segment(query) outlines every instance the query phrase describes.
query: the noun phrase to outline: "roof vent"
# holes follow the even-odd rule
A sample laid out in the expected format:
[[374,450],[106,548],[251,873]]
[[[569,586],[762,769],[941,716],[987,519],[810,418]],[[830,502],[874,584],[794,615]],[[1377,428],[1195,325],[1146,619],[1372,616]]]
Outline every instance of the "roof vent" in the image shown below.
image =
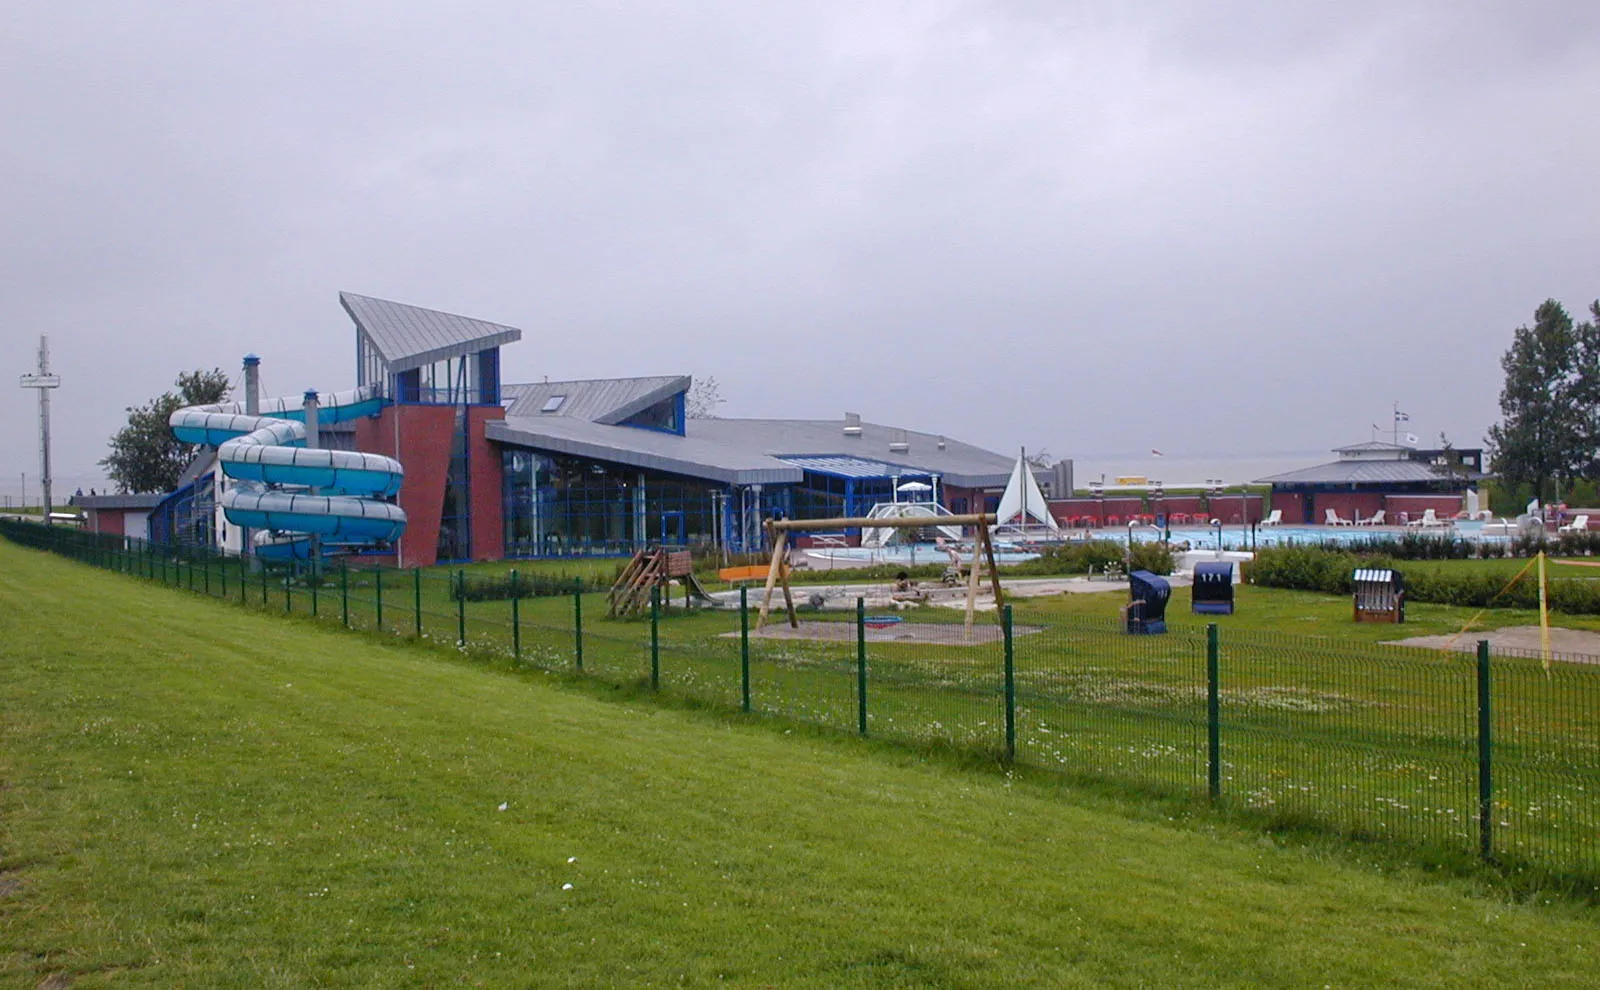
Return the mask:
[[905,430],[895,430],[891,435],[889,446],[890,453],[907,453],[909,450],[909,444]]
[[843,430],[844,435],[848,437],[860,437],[862,434],[861,418],[859,413],[846,412]]
[[945,437],[941,435],[937,439],[937,449],[945,451],[947,442]]

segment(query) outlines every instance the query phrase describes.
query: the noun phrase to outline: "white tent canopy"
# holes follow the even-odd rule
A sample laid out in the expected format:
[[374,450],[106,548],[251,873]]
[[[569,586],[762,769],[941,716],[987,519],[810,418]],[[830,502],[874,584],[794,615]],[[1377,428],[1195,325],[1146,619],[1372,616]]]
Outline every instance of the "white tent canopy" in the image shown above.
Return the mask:
[[1008,525],[1026,527],[1030,522],[1041,524],[1053,531],[1059,530],[1059,525],[1048,510],[1047,503],[1037,482],[1023,458],[1019,457],[997,509],[997,525],[1002,526]]

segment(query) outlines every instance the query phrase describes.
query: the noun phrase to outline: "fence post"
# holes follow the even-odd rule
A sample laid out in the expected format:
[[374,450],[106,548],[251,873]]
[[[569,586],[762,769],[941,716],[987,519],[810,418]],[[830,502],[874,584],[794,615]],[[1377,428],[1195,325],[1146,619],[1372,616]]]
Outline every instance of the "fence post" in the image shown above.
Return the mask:
[[650,613],[650,682],[652,690],[659,690],[659,619],[660,585],[652,586]]
[[458,645],[466,644],[465,581],[464,569],[458,569],[456,576],[456,596],[458,604]]
[[1208,794],[1211,801],[1215,802],[1219,800],[1221,792],[1220,716],[1219,633],[1217,623],[1208,623],[1207,628],[1207,725],[1208,747]]
[[1480,856],[1487,861],[1493,858],[1492,756],[1491,721],[1491,690],[1489,640],[1479,640],[1477,651],[1478,749],[1478,804]]
[[226,553],[224,550],[220,555],[219,577],[220,583],[220,597],[226,601],[229,595],[227,583],[227,560]]
[[319,618],[319,588],[321,581],[322,569],[318,565],[308,580],[311,597],[311,614],[313,618]]
[[418,639],[423,638],[422,590],[422,581],[420,567],[416,567],[413,572],[415,628],[415,634]]
[[203,583],[204,593],[209,597],[211,594],[211,583],[210,570],[211,552],[209,548],[205,548],[202,552],[202,558],[204,562],[204,574]]
[[575,656],[575,670],[581,673],[584,668],[583,641],[582,602],[583,583],[581,577],[575,579],[575,584],[573,596],[574,614]]
[[1008,763],[1015,761],[1016,751],[1016,709],[1013,620],[1012,606],[1008,604],[1003,606],[1004,666],[1005,742],[1005,758]]
[[341,589],[341,602],[342,624],[344,628],[349,629],[349,604],[348,565],[345,561],[341,561],[340,581]]
[[865,599],[858,596],[856,604],[858,724],[858,733],[864,737],[868,731],[867,670],[867,654],[865,634]]
[[245,555],[242,548],[239,560],[239,583],[240,605],[247,605],[248,583],[248,559]]
[[285,600],[285,613],[288,614],[292,613],[292,593],[293,575],[292,564],[291,569],[286,573],[284,578]]
[[261,603],[264,608],[269,604],[269,593],[267,567],[263,561],[260,568],[261,576]]
[[517,571],[513,568],[510,572],[510,577],[512,600],[512,617],[513,651],[514,659],[519,662],[521,658],[520,615],[518,588]]
[[751,708],[748,597],[748,585],[740,585],[740,653],[741,675],[741,708],[744,713],[749,713]]
[[382,571],[381,567],[375,567],[373,573],[375,584],[375,622],[378,632],[384,631],[383,614],[383,591],[381,575]]

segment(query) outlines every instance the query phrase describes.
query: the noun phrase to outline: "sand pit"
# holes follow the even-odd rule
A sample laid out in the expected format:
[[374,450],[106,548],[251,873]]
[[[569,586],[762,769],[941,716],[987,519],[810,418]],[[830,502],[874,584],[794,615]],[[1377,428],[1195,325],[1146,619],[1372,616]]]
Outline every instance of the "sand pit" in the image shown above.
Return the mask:
[[[868,627],[865,631],[865,640],[870,643],[898,643],[966,646],[997,643],[1002,640],[1002,631],[992,622],[976,622],[970,632],[961,624],[903,622],[879,629]],[[798,628],[792,628],[781,616],[759,631],[751,629],[751,639],[831,641],[836,642],[855,642],[857,626],[852,622],[801,620]],[[1041,627],[1017,625],[1013,628],[1014,635],[1028,635],[1041,631]],[[726,638],[737,637],[738,632],[721,634]]]
[[[1413,646],[1437,649],[1454,649],[1467,652],[1475,651],[1479,640],[1488,639],[1492,653],[1501,652],[1535,656],[1541,648],[1539,626],[1514,626],[1491,630],[1474,630],[1455,635],[1421,636],[1387,642],[1393,645]],[[1600,664],[1600,633],[1553,627],[1550,631],[1551,652],[1563,661]]]

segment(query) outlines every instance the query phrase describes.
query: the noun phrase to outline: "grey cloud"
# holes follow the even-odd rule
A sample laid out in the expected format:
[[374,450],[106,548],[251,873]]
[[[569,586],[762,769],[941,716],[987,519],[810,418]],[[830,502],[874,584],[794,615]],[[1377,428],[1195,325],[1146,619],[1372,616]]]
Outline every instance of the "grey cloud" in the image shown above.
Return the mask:
[[[773,5],[719,3],[684,12],[665,5],[481,4],[469,10],[428,4],[143,5],[125,9],[12,3],[0,49],[3,142],[0,265],[8,314],[2,354],[23,371],[39,330],[54,334],[63,375],[57,462],[87,471],[127,406],[163,389],[177,371],[262,353],[274,388],[339,387],[352,378],[350,331],[335,299],[341,287],[519,325],[528,336],[505,356],[512,377],[686,372],[717,375],[733,415],[834,415],[848,408],[1000,448],[1258,450],[1321,447],[1358,437],[1398,397],[1423,429],[1472,444],[1495,417],[1499,358],[1515,325],[1549,294],[1580,310],[1596,294],[1593,259],[1597,15],[1590,4],[1117,4]],[[0,439],[0,466],[32,467],[32,437],[23,429]],[[8,422],[28,422],[27,394],[0,390]]]

